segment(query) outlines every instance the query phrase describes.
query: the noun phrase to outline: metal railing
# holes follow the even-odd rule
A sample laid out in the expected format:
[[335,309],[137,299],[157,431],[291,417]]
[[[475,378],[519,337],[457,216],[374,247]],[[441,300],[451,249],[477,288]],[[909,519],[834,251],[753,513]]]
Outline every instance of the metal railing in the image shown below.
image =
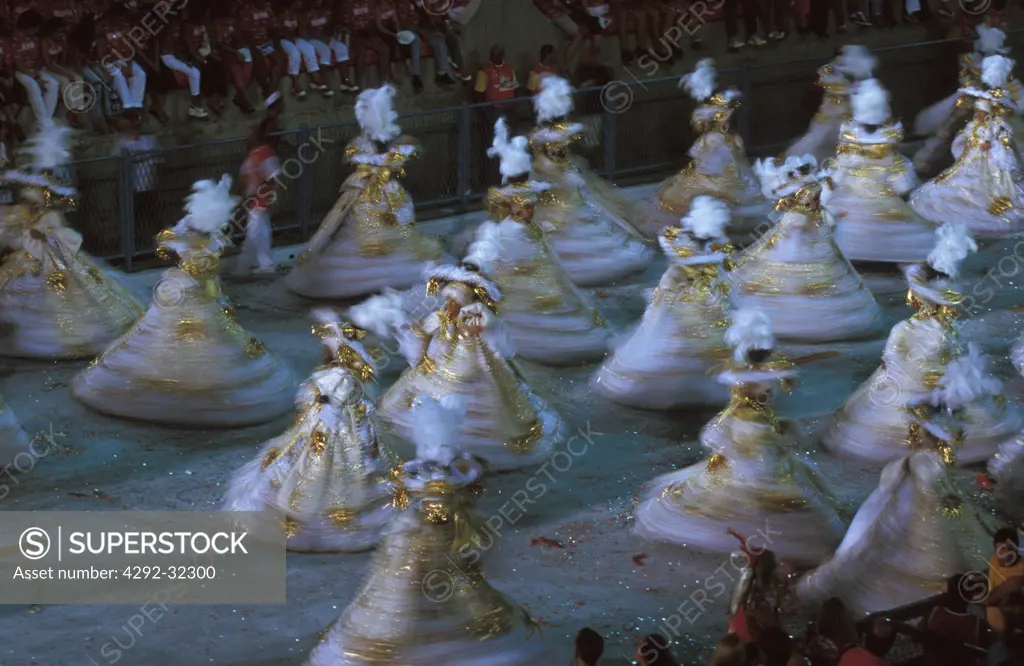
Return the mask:
[[[79,161],[71,167],[81,194],[81,209],[71,214],[71,223],[83,234],[85,249],[96,257],[114,261],[129,271],[154,255],[154,235],[179,220],[183,200],[195,180],[237,174],[243,158],[244,138],[137,153],[126,151],[119,156]],[[614,82],[613,86],[578,90],[574,116],[588,127],[578,152],[600,173],[615,183],[652,181],[682,166],[694,137],[688,121],[694,104],[678,89],[678,76]],[[508,117],[514,132],[525,132],[532,126],[530,99],[518,99],[497,103],[470,104],[409,114],[399,118],[403,130],[422,144],[421,158],[409,164],[403,181],[422,218],[468,211],[499,180],[498,164],[485,155],[491,144],[494,120],[501,115]],[[343,160],[344,146],[359,133],[357,123],[351,121],[281,132],[278,151],[285,168],[272,216],[276,244],[305,241],[334,203],[339,189],[349,171]],[[751,155],[773,154],[805,130],[816,111],[821,95],[814,85],[822,57],[776,64],[749,64],[719,71],[719,84],[738,88],[744,94],[738,127]],[[894,116],[908,121],[922,107],[950,94],[957,86],[957,59],[963,40],[940,40],[874,50],[880,61],[878,76],[890,92]],[[1024,35],[1024,30],[1009,33],[1011,44]],[[615,104],[609,104],[612,89],[617,90]],[[136,191],[150,181],[150,191]]]

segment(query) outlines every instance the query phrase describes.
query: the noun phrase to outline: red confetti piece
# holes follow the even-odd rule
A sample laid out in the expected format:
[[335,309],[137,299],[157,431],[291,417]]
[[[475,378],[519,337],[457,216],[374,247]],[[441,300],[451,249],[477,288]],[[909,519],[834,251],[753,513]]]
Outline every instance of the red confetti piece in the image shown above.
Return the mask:
[[644,566],[644,561],[647,557],[646,553],[641,553],[633,556],[632,559],[633,564],[637,566]]
[[563,546],[557,541],[546,537],[540,536],[542,537],[535,537],[531,539],[531,546],[541,545],[554,548],[563,549]]

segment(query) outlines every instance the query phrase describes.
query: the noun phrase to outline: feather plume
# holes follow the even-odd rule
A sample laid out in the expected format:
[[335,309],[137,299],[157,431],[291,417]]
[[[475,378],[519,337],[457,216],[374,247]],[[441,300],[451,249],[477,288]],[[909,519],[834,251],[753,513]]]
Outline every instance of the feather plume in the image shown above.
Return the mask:
[[569,115],[573,109],[573,96],[574,90],[569,81],[561,77],[549,74],[543,77],[540,92],[532,99],[538,123],[545,123]]
[[889,105],[889,94],[877,79],[871,78],[862,81],[857,85],[851,99],[854,120],[858,123],[866,125],[882,125],[887,123],[892,115]]
[[867,79],[871,77],[878,61],[865,46],[859,45],[845,45],[835,65],[842,72],[849,75],[858,80]]
[[381,337],[390,337],[393,333],[394,329],[408,321],[408,315],[404,309],[402,295],[393,289],[385,288],[383,293],[373,296],[361,303],[352,307],[348,311],[348,315],[356,325],[363,329],[368,330]]
[[196,182],[193,186],[193,190],[186,200],[185,207],[186,216],[184,220],[187,227],[193,231],[204,233],[213,233],[219,231],[228,223],[235,208],[240,201],[240,197],[231,195],[232,177],[225,173],[219,181],[203,180]]
[[1007,85],[1014,66],[1014,61],[1004,56],[998,55],[985,57],[982,63],[982,82],[991,88],[1001,88]]
[[976,343],[970,343],[966,354],[960,356],[947,365],[944,375],[939,380],[939,387],[933,393],[933,404],[941,405],[950,410],[959,410],[983,398],[1000,394],[1002,390],[1002,383],[988,372],[988,359],[982,355]]
[[717,84],[717,72],[713,60],[708,57],[699,61],[696,68],[692,73],[685,75],[680,79],[680,83],[695,101],[702,102],[708,99],[714,94]]
[[756,160],[753,166],[753,170],[761,185],[761,190],[763,195],[766,199],[773,200],[775,191],[781,187],[785,182],[785,171],[777,162],[775,158],[767,158],[762,160]]
[[504,117],[496,121],[494,139],[491,148],[487,150],[487,155],[492,158],[497,157],[500,161],[500,172],[502,176],[502,183],[505,184],[511,178],[529,173],[531,168],[531,157],[528,150],[528,140],[524,136],[519,136],[509,139],[509,129]]
[[411,412],[412,426],[411,432],[416,448],[416,459],[422,462],[433,462],[441,466],[449,466],[459,454],[459,432],[466,415],[466,405],[459,395],[451,394],[442,396],[440,401],[430,396],[424,396],[420,402],[414,406]]
[[1008,53],[1008,49],[1004,46],[1006,35],[1001,29],[987,26],[983,24],[975,26],[978,37],[975,42],[975,51],[985,56]]
[[769,315],[765,311],[755,308],[742,308],[735,311],[732,316],[732,322],[725,334],[725,342],[734,348],[733,358],[736,363],[743,364],[748,364],[747,354],[754,350],[770,350],[774,348],[775,342]]
[[398,115],[393,109],[393,100],[396,93],[395,88],[388,84],[376,89],[369,89],[364,91],[358,96],[355,109],[357,120],[363,132],[375,141],[388,142],[399,136],[401,130],[397,123]]
[[49,171],[68,164],[71,162],[70,138],[73,131],[69,126],[51,121],[43,124],[39,127],[37,132],[29,141],[26,151],[31,160],[32,168],[37,171]]
[[960,264],[969,254],[977,251],[978,247],[967,226],[960,222],[954,223],[950,222],[943,225],[936,230],[936,245],[927,258],[928,262],[935,270],[952,278],[958,277]]
[[712,196],[700,195],[693,200],[689,213],[681,222],[682,227],[696,238],[702,240],[715,240],[724,238],[726,229],[730,221],[730,209],[726,203]]

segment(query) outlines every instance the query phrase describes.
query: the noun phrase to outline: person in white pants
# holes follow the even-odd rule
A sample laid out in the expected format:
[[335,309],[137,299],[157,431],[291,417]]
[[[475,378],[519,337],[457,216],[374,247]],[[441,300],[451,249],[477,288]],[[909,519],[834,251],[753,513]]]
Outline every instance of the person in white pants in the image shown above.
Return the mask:
[[[142,109],[144,104],[147,78],[146,73],[134,59],[129,62],[119,61],[105,64],[106,68],[111,77],[113,87],[121,101],[124,110],[136,109]],[[128,76],[124,76],[127,70]]]
[[203,107],[201,93],[201,73],[198,68],[184,62],[172,54],[162,54],[161,61],[165,66],[174,71],[180,72],[186,76],[188,83],[190,95],[192,99],[189,111],[189,116],[201,119],[208,117],[208,114]]
[[[333,96],[333,91],[324,84],[320,69],[316,47],[310,41],[297,37],[294,41],[286,39],[280,39],[280,45],[288,60],[286,72],[293,82],[293,89],[300,98],[306,95],[299,82],[299,77],[303,64],[309,74],[312,87],[320,91],[327,97]],[[331,64],[329,60],[323,64]]]
[[276,198],[274,181],[280,169],[280,163],[268,135],[276,130],[277,118],[282,108],[280,93],[275,92],[266,101],[267,114],[253,130],[247,142],[247,154],[242,166],[240,179],[245,195],[241,206],[246,213],[246,236],[234,269],[235,276],[244,277],[254,274],[272,274],[277,271],[271,248],[272,229],[269,210]]
[[15,77],[21,85],[25,88],[29,104],[37,121],[42,122],[50,121],[54,116],[59,101],[60,85],[56,78],[44,71],[38,71],[37,76],[33,77],[23,71],[16,71]]
[[352,82],[348,75],[348,66],[350,58],[348,45],[343,41],[337,37],[333,37],[328,44],[329,54],[333,56],[333,62],[339,69],[340,84],[339,85],[340,90],[344,92],[355,92],[359,91],[359,87]]

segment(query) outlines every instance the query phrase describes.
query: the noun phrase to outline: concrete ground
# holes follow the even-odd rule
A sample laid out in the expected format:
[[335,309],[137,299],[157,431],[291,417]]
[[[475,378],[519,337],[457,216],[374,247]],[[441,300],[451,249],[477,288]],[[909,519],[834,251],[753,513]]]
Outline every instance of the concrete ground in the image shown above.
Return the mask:
[[[606,635],[606,664],[626,664],[637,637],[655,630],[675,638],[685,663],[701,663],[724,628],[729,593],[723,593],[695,613],[689,597],[713,575],[728,587],[725,556],[643,543],[631,533],[631,511],[642,486],[655,476],[703,458],[695,437],[711,413],[650,413],[618,407],[591,395],[586,381],[594,366],[555,370],[523,363],[523,372],[541,394],[560,409],[573,428],[589,432],[593,444],[563,472],[554,472],[545,494],[523,515],[500,520],[501,538],[485,558],[489,582],[528,609],[542,627],[560,663],[569,663],[573,633],[587,625]],[[173,431],[95,415],[70,397],[68,385],[84,364],[0,361],[0,389],[28,432],[52,434],[60,450],[17,479],[0,510],[213,510],[219,506],[227,477],[254,455],[259,443],[282,431],[291,417],[263,426],[229,431]],[[126,646],[117,662],[125,666],[299,666],[321,630],[341,613],[362,581],[370,555],[291,554],[289,558],[287,606],[178,606],[132,633],[129,625],[141,610],[134,606],[0,606],[0,666],[84,666],[116,662],[100,654],[101,646],[116,639]],[[833,460],[816,448],[816,432],[877,364],[884,338],[819,348],[784,348],[795,357],[826,350],[841,354],[804,365],[797,389],[778,406],[782,414],[798,423],[806,456],[818,464],[851,516],[876,483],[878,472]],[[239,320],[305,376],[320,359],[320,344],[309,334],[308,303],[286,292],[281,279],[224,284],[237,309]],[[1006,360],[1006,345],[1020,330],[1018,282],[1022,254],[1008,241],[980,253],[970,261],[970,280],[993,288],[995,296],[966,328],[967,337],[981,341],[996,358],[1013,400],[1023,384]],[[594,292],[603,317],[624,328],[642,314],[644,289],[655,284],[665,265],[661,261],[633,281]],[[530,470],[489,478],[478,510],[482,518],[498,516],[500,507],[536,473]],[[908,315],[904,302],[905,287],[894,273],[865,275],[891,324]],[[125,277],[130,286],[147,300],[160,272],[150,271]],[[451,239],[468,222],[449,218],[425,224],[426,230]],[[975,471],[960,472],[964,487],[973,490]],[[280,250],[283,264],[296,248]]]

